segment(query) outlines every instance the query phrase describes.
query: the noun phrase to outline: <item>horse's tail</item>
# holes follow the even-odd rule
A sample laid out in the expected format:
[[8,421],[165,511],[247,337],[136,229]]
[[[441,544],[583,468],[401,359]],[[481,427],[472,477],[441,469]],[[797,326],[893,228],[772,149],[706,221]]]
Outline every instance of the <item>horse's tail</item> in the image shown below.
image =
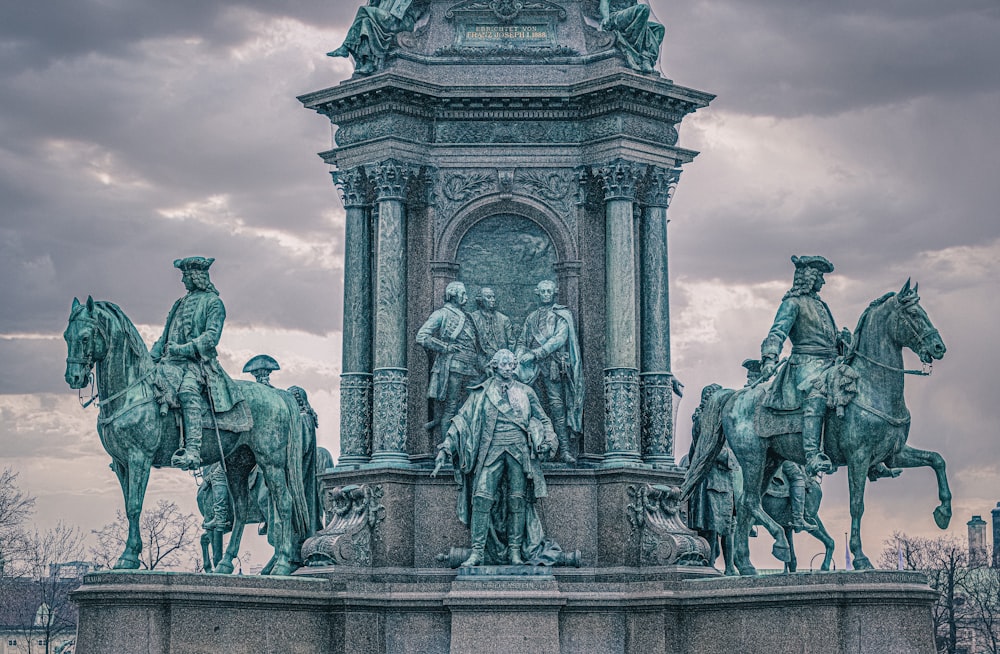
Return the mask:
[[689,463],[689,468],[682,486],[681,501],[686,500],[711,469],[725,442],[725,436],[722,429],[722,416],[723,408],[736,391],[732,389],[719,389],[706,399],[702,407],[698,422],[693,451]]
[[304,444],[306,440],[308,427],[300,414],[297,402],[290,394],[282,393],[289,411],[290,418],[286,450],[286,479],[292,499],[292,528],[295,533],[305,537],[311,533],[311,521],[309,513],[304,482],[303,460],[304,456]]

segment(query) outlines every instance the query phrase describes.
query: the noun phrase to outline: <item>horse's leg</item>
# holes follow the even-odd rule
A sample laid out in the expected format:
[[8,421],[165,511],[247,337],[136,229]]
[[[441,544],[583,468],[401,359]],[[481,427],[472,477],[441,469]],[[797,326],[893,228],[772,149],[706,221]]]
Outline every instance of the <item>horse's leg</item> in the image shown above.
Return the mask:
[[825,554],[823,562],[820,569],[824,571],[829,571],[831,566],[835,545],[835,541],[828,533],[817,513],[811,516],[817,527],[808,532],[820,541],[825,546]]
[[140,527],[140,517],[152,463],[152,457],[139,449],[134,449],[129,452],[125,475],[127,479],[125,497],[125,511],[129,526],[125,550],[115,565],[115,569],[136,569],[140,568],[139,555],[142,550],[142,543]]
[[[235,461],[229,462],[226,468],[226,476],[230,494],[233,504],[233,522],[229,542],[224,553],[215,568],[215,573],[226,574],[231,574],[234,570],[233,560],[239,557],[239,551],[248,510],[248,471],[251,466]],[[218,548],[221,552],[221,537]]]
[[213,568],[212,551],[211,553],[210,544],[212,537],[212,532],[204,530],[200,538],[200,543],[203,563],[202,568],[205,573],[211,573]]
[[870,462],[868,458],[856,457],[848,462],[848,475],[851,519],[850,548],[853,559],[853,567],[857,570],[868,570],[874,568],[867,556],[863,553],[860,532],[861,521],[864,511],[864,494]]
[[793,528],[786,526],[783,529],[789,548],[789,560],[785,563],[784,568],[786,573],[793,573],[797,571],[797,559],[794,548]]
[[918,449],[908,446],[904,446],[901,451],[892,458],[892,466],[902,468],[931,467],[936,473],[940,505],[934,511],[934,518],[937,525],[940,529],[947,529],[952,515],[951,501],[952,497],[946,474],[946,465],[942,456],[936,452]]
[[222,558],[223,552],[223,540],[224,532],[220,530],[214,530],[210,532],[211,536],[212,560],[213,568],[219,564]]
[[724,575],[729,576],[734,576],[738,574],[733,561],[734,542],[733,533],[721,535],[721,544],[725,567]]
[[788,540],[785,535],[785,529],[764,510],[761,499],[766,492],[772,478],[780,465],[780,461],[773,456],[767,456],[760,480],[757,485],[756,502],[753,508],[757,523],[766,528],[775,541],[772,547],[772,555],[780,561],[787,563],[790,559],[791,554]]
[[286,480],[284,468],[272,465],[261,465],[261,470],[264,475],[274,509],[272,522],[269,526],[269,534],[273,535],[274,555],[274,564],[269,572],[273,575],[289,575],[293,571],[292,558],[293,541],[292,524],[292,505],[291,492]]

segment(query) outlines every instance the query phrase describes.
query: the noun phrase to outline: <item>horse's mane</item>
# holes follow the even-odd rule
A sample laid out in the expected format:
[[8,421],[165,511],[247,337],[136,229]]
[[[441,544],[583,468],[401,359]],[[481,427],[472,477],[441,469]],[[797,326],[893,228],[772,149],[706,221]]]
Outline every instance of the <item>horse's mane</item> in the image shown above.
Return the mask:
[[119,306],[109,301],[95,301],[95,306],[108,313],[119,323],[126,347],[133,352],[140,366],[141,371],[145,372],[152,363],[148,356],[148,350],[145,343],[134,324]]
[[883,305],[897,293],[893,292],[888,292],[882,296],[873,300],[863,312],[860,317],[853,334],[850,348],[845,358],[848,363],[853,359],[861,339],[860,338],[864,328],[867,324],[868,318],[872,310]]

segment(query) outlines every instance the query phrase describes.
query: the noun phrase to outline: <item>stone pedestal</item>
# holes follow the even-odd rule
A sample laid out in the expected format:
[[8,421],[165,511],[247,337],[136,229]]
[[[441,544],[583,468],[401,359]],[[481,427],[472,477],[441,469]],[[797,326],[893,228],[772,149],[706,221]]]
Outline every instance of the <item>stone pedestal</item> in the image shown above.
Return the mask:
[[238,651],[309,654],[469,654],[523,652],[557,654],[730,654],[738,651],[776,654],[935,654],[931,610],[935,596],[919,573],[873,571],[773,575],[751,578],[692,578],[676,568],[552,569],[550,576],[467,576],[448,569],[361,569],[335,566],[302,570],[295,578],[223,577],[182,573],[108,572],[88,575],[72,597],[81,611],[76,652],[83,654],[194,654]]

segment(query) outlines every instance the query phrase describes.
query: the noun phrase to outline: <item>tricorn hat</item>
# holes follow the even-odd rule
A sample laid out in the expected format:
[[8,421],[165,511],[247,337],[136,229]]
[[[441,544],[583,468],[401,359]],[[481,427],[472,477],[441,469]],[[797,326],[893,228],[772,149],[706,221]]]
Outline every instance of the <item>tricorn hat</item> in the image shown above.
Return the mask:
[[184,272],[195,271],[207,271],[215,260],[214,258],[210,258],[195,256],[181,259],[176,259],[173,263],[174,267],[179,269]]
[[791,259],[796,268],[800,268],[811,267],[816,269],[823,273],[829,273],[833,272],[834,268],[833,264],[823,256],[813,255],[806,255],[802,256],[792,256]]
[[750,372],[757,374],[759,374],[761,371],[762,364],[760,359],[756,359],[748,358],[743,361],[742,366]]
[[254,373],[261,370],[274,371],[281,370],[278,362],[272,357],[266,354],[259,354],[248,360],[243,369],[243,373]]

